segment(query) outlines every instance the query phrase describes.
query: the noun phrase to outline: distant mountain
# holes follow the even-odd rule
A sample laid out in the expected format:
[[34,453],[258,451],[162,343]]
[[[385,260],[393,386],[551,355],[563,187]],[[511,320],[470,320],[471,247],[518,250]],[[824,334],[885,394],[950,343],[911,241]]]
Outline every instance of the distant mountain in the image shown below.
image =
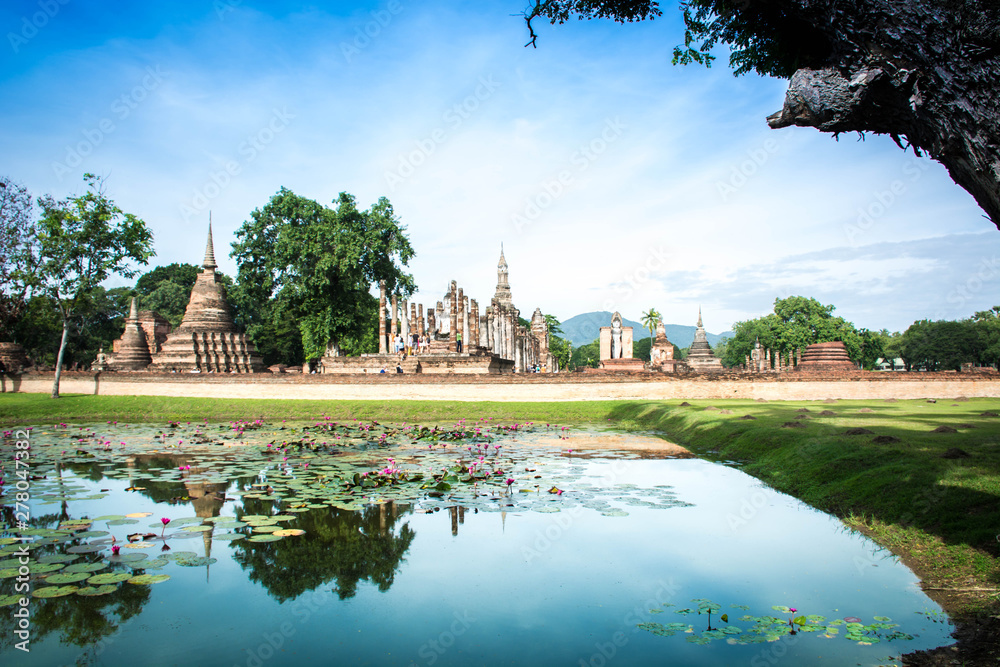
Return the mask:
[[[609,326],[613,313],[606,311],[598,311],[577,315],[561,323],[563,333],[562,337],[571,341],[574,347],[590,343],[598,338],[600,327]],[[693,341],[696,330],[696,326],[669,324],[664,323],[665,328],[668,339],[679,348],[689,347]],[[623,326],[632,326],[634,341],[649,336],[649,332],[641,323],[623,317]],[[733,332],[724,332],[719,334],[705,333],[710,345],[714,347],[721,338],[734,336]]]

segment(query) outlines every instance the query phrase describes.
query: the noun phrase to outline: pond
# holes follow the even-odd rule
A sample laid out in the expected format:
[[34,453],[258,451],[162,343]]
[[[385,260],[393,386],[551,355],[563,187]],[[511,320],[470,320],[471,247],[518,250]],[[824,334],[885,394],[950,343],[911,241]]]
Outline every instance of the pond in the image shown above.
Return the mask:
[[951,623],[894,556],[831,517],[770,489],[735,468],[701,460],[650,436],[535,424],[501,425],[486,421],[430,426],[319,419],[306,423],[73,424],[6,432],[1,445],[4,474],[0,568],[0,661],[13,665],[140,664],[171,665],[569,665],[890,664],[903,653],[950,644]]

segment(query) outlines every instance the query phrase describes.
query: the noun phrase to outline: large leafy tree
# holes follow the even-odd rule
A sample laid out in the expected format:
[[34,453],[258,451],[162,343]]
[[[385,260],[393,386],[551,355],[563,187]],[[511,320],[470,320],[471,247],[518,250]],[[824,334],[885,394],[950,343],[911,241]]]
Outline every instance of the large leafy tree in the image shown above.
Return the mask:
[[802,349],[813,343],[836,341],[843,341],[851,359],[856,362],[861,362],[863,349],[862,338],[851,323],[833,315],[834,306],[821,304],[817,299],[798,296],[775,300],[774,312],[763,317],[733,324],[734,336],[726,345],[724,363],[728,366],[741,365],[758,340],[762,348],[789,354],[797,349]]
[[[946,167],[954,181],[972,195],[994,224],[1000,227],[1000,106],[995,103],[1000,94],[1000,4],[993,0],[914,0],[888,2],[884,0],[679,0],[686,26],[683,45],[676,47],[673,62],[711,65],[715,46],[730,46],[730,64],[736,74],[751,72],[790,80],[782,110],[767,118],[770,127],[807,126],[836,135],[847,132],[887,134],[901,147],[928,154]],[[531,22],[538,17],[561,24],[574,15],[580,18],[610,18],[622,22],[655,18],[661,14],[657,0],[536,0],[525,14],[533,45],[537,38]]]
[[565,370],[569,370],[570,354],[570,343],[562,337],[563,331],[561,328],[561,323],[554,315],[548,314],[544,315],[547,324],[549,336],[549,351],[555,358],[560,369]]
[[27,189],[5,177],[0,177],[0,341],[7,341],[12,334],[12,330],[26,309],[29,284],[27,280],[26,262],[31,258],[23,251],[31,228],[33,213],[32,199]]
[[85,194],[58,201],[47,195],[38,200],[42,215],[32,228],[27,248],[30,258],[32,290],[50,298],[58,311],[62,330],[57,355],[52,397],[58,398],[62,366],[71,330],[80,328],[79,316],[87,311],[95,289],[115,272],[131,279],[138,272],[131,263],[145,264],[153,253],[151,232],[141,219],[130,213],[125,213],[106,196],[101,179],[89,173],[83,176],[88,188]]
[[901,355],[908,370],[913,368],[931,371],[946,370],[960,370],[963,363],[975,362],[979,356],[979,342],[974,322],[970,320],[960,321],[939,321],[921,320],[914,323],[903,333],[901,351]]
[[368,210],[359,210],[353,196],[342,192],[331,208],[282,188],[262,209],[255,210],[238,231],[231,255],[237,261],[238,273],[232,295],[238,310],[237,316],[268,363],[294,363],[323,356],[329,345],[348,354],[376,351],[379,301],[368,292],[374,282],[385,280],[389,292],[407,296],[415,291],[412,276],[401,271],[415,253],[389,201],[383,197]]

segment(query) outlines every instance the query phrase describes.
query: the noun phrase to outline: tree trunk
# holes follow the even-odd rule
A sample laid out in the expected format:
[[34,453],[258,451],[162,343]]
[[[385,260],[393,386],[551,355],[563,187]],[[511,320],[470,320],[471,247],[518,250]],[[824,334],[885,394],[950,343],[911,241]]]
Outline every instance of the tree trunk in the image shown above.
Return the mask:
[[945,166],[954,181],[971,194],[993,223],[1000,229],[1000,49],[1000,4],[995,0],[748,0],[751,6],[777,6],[807,23],[827,39],[832,53],[824,66],[800,69],[792,76],[783,109],[767,118],[770,127],[805,126],[836,134],[843,132],[888,134],[901,146],[925,152]]
[[59,389],[62,367],[69,329],[69,324],[68,320],[64,320],[64,326],[59,351],[57,356],[54,381],[51,397],[55,399],[59,398]]

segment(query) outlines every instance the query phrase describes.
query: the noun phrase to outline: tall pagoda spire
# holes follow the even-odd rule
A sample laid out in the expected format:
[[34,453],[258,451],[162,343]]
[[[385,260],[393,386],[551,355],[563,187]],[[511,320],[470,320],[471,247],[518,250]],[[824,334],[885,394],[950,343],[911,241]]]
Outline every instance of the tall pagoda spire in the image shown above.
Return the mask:
[[214,254],[214,250],[212,232],[211,213],[208,230],[208,235],[207,242],[203,264],[203,268],[207,270],[215,270],[217,266]]
[[504,256],[503,247],[501,243],[501,252],[498,264],[498,280],[496,290],[494,297],[503,307],[509,308],[513,308],[511,291],[508,278],[508,266]]
[[701,308],[699,305],[699,314],[697,323],[697,327],[699,328],[703,328],[703,325]]

